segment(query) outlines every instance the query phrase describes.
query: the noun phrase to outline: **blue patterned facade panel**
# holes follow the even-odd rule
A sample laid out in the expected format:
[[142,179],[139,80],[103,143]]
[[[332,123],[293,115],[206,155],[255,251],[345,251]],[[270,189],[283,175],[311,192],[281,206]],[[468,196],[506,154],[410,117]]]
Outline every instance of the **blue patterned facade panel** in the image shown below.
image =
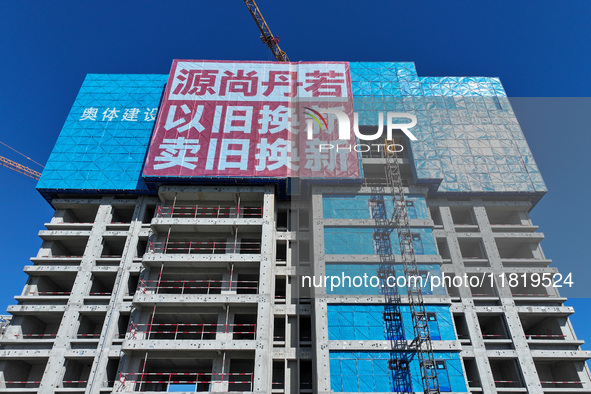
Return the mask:
[[[419,362],[415,354],[403,352],[352,352],[330,351],[330,369],[331,391],[336,392],[423,392],[421,374]],[[467,392],[461,360],[457,353],[445,352],[434,352],[438,379],[441,392]]]
[[[326,219],[375,219],[391,217],[393,213],[393,201],[391,195],[323,195],[323,217]],[[405,196],[407,204],[407,209],[410,219],[430,219],[428,210],[424,196],[414,195]]]
[[[412,340],[414,336],[410,307],[406,305],[348,304],[329,304],[327,314],[329,340]],[[426,305],[426,309],[430,332],[431,340],[456,340],[452,317],[447,306]]]
[[[325,227],[324,233],[325,241],[325,253],[328,254],[386,254],[400,254],[400,247],[397,233],[395,232],[369,227]],[[428,228],[411,228],[412,233],[414,249],[416,255],[438,255],[432,229]]]
[[[326,280],[326,294],[353,295],[378,295],[383,294],[381,287],[380,277],[381,267],[377,264],[346,264],[342,263],[336,264],[326,264],[325,272]],[[426,295],[434,295],[443,296],[447,295],[445,287],[431,287],[430,277],[441,277],[441,269],[439,265],[433,264],[418,264],[418,270],[422,280],[422,292]],[[392,266],[393,273],[394,278],[390,280],[390,284],[394,289],[395,293],[402,295],[407,295],[405,279],[406,278],[402,264]],[[313,283],[310,285],[319,286],[324,286],[324,283]],[[397,288],[395,280],[400,280]]]
[[358,97],[367,96],[419,97],[448,96],[446,97],[463,96],[489,97],[496,96],[505,97],[506,94],[498,78],[480,77],[418,77],[414,63],[410,62],[350,62],[351,76],[353,88],[353,95]]
[[409,112],[417,116],[418,124],[411,130],[418,139],[410,144],[414,176],[419,183],[424,183],[441,193],[460,193],[465,192],[488,193],[528,193],[540,197],[547,190],[514,113],[498,78],[474,77],[417,77],[413,63],[351,63],[355,110],[358,114],[360,125],[370,126],[377,125],[379,112]]
[[106,191],[132,191],[145,189],[145,185],[141,177],[142,168],[156,117],[161,96],[167,79],[167,75],[101,74],[88,74],[85,79],[46,165],[37,187],[41,191],[87,190]]

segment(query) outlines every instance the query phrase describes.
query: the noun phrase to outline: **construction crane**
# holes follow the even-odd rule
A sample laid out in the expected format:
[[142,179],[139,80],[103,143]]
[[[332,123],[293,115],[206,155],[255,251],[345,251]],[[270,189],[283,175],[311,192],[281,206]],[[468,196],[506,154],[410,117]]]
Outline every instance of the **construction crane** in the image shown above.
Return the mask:
[[[0,155],[0,165],[10,169],[27,176],[36,180],[40,180],[41,173],[4,157]],[[10,149],[29,160],[42,167],[42,165],[29,157],[25,155],[1,141],[0,140],[0,144]]]
[[38,172],[30,168],[8,159],[0,155],[0,165],[8,168],[27,176],[36,180],[40,180],[41,173]]
[[277,37],[274,37],[254,0],[244,0],[245,5],[247,6],[261,33],[260,37],[262,42],[267,45],[272,52],[276,60],[280,62],[289,62],[289,59],[286,53],[282,50],[280,48],[278,44],[279,40]]

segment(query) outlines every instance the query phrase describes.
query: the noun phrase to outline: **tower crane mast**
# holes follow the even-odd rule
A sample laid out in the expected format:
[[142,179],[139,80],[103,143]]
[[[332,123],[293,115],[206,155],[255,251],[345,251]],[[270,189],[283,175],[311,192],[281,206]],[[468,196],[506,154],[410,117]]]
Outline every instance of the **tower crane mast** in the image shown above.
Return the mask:
[[289,62],[289,59],[286,53],[282,50],[280,48],[278,44],[279,40],[277,37],[274,37],[254,0],[244,0],[245,5],[247,6],[261,33],[261,41],[269,47],[273,54],[276,60],[282,62]]

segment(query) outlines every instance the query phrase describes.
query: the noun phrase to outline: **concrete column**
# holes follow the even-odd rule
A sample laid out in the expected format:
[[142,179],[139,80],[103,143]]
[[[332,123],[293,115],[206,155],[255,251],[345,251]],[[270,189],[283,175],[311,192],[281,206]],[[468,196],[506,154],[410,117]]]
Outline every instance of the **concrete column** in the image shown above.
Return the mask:
[[[511,288],[507,286],[503,287],[498,285],[497,280],[497,290],[500,297],[501,303],[511,339],[517,356],[517,361],[520,367],[525,386],[531,392],[542,391],[542,387],[521,324],[515,303],[513,299]],[[481,233],[486,254],[488,257],[492,273],[496,278],[505,271],[498,250],[494,236],[485,208],[481,206],[474,208],[475,217]]]
[[[485,393],[495,393],[496,389],[485,345],[482,336],[480,326],[470,288],[462,286],[458,289],[461,297],[461,305],[465,317],[478,371],[480,376],[481,385]],[[463,276],[467,272],[462,259],[460,248],[452,217],[450,208],[446,206],[441,206],[440,212],[445,234],[447,240],[454,273],[459,276]]]
[[[322,287],[310,289],[313,301],[313,342],[315,343],[314,352],[315,368],[313,376],[313,380],[317,385],[316,389],[319,394],[331,392],[330,375],[330,356],[328,348],[329,335],[328,334],[326,289]],[[326,268],[324,254],[325,250],[324,237],[324,228],[322,198],[322,194],[318,193],[312,192],[312,208],[311,237],[313,245],[313,265],[312,274],[317,276],[320,275],[325,275]]]
[[72,288],[71,294],[53,345],[44,374],[39,387],[38,394],[49,394],[54,392],[56,388],[61,387],[66,352],[70,347],[70,339],[75,338],[78,327],[79,310],[84,304],[84,297],[88,292],[91,286],[92,275],[91,270],[94,264],[95,259],[100,256],[102,249],[102,236],[111,217],[111,198],[104,197],[101,202],[80,264],[80,268]]
[[269,356],[272,349],[273,332],[272,334],[273,320],[274,288],[273,289],[274,277],[275,257],[273,254],[275,247],[274,226],[275,227],[274,207],[275,197],[273,188],[267,187],[264,195],[263,212],[263,218],[261,246],[261,256],[259,280],[259,301],[257,312],[256,348],[255,353],[254,378],[252,391],[256,393],[267,393],[271,392],[272,370],[272,358]]
[[144,216],[146,208],[146,197],[140,197],[136,202],[133,215],[124,248],[121,261],[110,300],[97,351],[97,355],[93,364],[89,377],[89,381],[85,393],[92,394],[102,387],[107,380],[106,370],[108,361],[108,355],[112,349],[113,341],[116,337],[118,330],[118,320],[123,308],[123,299],[126,294],[127,284],[130,277],[130,272],[136,252],[139,236],[142,226],[142,219]]

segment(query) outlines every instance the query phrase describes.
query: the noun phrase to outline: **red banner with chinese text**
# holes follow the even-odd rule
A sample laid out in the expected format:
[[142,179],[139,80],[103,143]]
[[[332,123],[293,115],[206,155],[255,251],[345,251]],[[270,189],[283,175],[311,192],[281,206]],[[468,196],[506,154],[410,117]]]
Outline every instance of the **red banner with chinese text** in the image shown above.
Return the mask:
[[[355,138],[339,141],[339,125],[336,117],[323,113],[323,109],[338,111],[353,120],[353,103],[349,66],[347,62],[305,62],[295,63],[174,60],[158,116],[144,168],[144,177],[245,177],[360,178],[360,165],[358,153],[345,147],[355,145]],[[350,129],[347,136],[353,135]]]

